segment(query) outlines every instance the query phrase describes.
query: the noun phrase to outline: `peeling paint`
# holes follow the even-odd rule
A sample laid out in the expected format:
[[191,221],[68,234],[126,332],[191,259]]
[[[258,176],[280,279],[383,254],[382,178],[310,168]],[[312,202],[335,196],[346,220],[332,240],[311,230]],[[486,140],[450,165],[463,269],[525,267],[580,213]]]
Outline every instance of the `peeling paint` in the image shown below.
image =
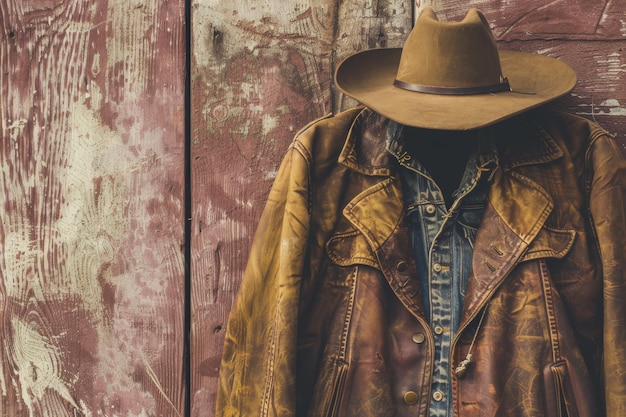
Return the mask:
[[272,115],[268,114],[264,114],[262,117],[262,132],[264,136],[267,136],[268,134],[279,126],[279,118],[277,117],[273,117]]
[[609,99],[602,102],[597,106],[593,106],[593,112],[589,113],[583,112],[578,113],[590,116],[604,115],[613,116],[626,116],[626,106],[622,106],[618,100],[614,99]]
[[55,409],[45,403],[49,400],[50,392],[54,392],[74,407],[77,411],[81,411],[69,391],[70,383],[63,380],[63,364],[64,360],[60,348],[48,337],[39,333],[34,327],[13,316],[11,323],[13,335],[13,344],[10,348],[15,366],[19,373],[21,395],[31,416],[35,414],[37,409]]
[[28,122],[28,120],[26,119],[21,119],[19,120],[13,121],[9,121],[10,124],[7,127],[8,130],[15,130],[13,129],[21,130],[25,127]]

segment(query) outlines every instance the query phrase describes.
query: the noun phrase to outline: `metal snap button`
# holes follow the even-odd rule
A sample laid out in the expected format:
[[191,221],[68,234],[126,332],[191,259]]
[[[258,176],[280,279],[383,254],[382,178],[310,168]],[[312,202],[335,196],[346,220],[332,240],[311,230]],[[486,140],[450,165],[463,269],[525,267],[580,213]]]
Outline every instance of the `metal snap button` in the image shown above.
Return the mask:
[[434,330],[433,328],[435,334],[440,335],[443,333],[443,328],[440,326],[438,325],[434,327]]
[[431,215],[435,213],[436,212],[436,208],[435,205],[431,204],[429,204],[425,206],[425,209],[426,213]]
[[425,340],[425,335],[421,333],[417,333],[412,336],[412,341],[417,344],[420,344],[424,342]]
[[397,271],[402,273],[403,272],[407,271],[408,267],[408,266],[407,262],[403,261],[401,261],[397,263],[396,267]]
[[433,270],[438,273],[442,271],[442,267],[439,263],[435,263],[433,266]]
[[403,398],[405,403],[409,405],[411,405],[416,404],[418,400],[418,396],[416,392],[412,391],[408,391],[404,394]]

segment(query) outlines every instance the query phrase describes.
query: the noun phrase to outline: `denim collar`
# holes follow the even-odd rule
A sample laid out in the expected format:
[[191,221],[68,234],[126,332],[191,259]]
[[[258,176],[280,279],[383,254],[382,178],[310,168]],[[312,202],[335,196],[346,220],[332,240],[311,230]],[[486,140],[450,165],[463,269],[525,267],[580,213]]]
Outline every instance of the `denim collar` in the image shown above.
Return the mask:
[[[488,129],[481,129],[479,135],[477,146],[470,155],[459,187],[455,192],[454,197],[463,193],[473,186],[478,177],[484,172],[493,172],[499,163],[498,152],[494,142],[492,132]],[[406,150],[406,140],[403,134],[404,126],[394,121],[390,121],[387,127],[386,136],[386,148],[388,152],[394,156],[402,166],[419,174],[425,176],[429,175],[420,160],[411,156]]]

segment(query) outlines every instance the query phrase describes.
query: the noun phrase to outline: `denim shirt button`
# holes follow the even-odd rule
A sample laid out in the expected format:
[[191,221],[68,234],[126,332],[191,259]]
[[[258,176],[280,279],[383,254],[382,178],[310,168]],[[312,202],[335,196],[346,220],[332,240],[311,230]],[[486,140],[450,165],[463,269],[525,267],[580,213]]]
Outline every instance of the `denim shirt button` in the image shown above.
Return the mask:
[[425,206],[425,212],[430,215],[434,214],[436,212],[436,208],[435,205],[431,204],[429,204]]
[[433,394],[433,398],[435,401],[439,401],[443,400],[444,396],[443,392],[439,391],[435,391]]
[[435,334],[440,335],[442,334],[444,330],[443,329],[441,326],[437,325],[438,326],[435,326],[433,330]]
[[437,273],[442,271],[442,267],[441,264],[437,263],[436,262],[433,266],[433,268],[434,272],[438,272]]

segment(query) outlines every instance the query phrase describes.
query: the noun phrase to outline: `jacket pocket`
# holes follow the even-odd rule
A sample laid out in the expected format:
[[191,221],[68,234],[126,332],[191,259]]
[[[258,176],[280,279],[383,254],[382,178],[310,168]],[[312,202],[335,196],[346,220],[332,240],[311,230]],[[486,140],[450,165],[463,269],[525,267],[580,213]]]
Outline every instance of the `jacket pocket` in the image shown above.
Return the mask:
[[583,393],[576,393],[569,374],[567,362],[563,360],[547,366],[544,371],[547,417],[585,417],[580,415],[575,402],[578,395]]
[[339,362],[334,381],[330,393],[328,406],[326,414],[327,417],[335,417],[339,416],[340,406],[341,406],[348,368],[347,364],[343,362]]

